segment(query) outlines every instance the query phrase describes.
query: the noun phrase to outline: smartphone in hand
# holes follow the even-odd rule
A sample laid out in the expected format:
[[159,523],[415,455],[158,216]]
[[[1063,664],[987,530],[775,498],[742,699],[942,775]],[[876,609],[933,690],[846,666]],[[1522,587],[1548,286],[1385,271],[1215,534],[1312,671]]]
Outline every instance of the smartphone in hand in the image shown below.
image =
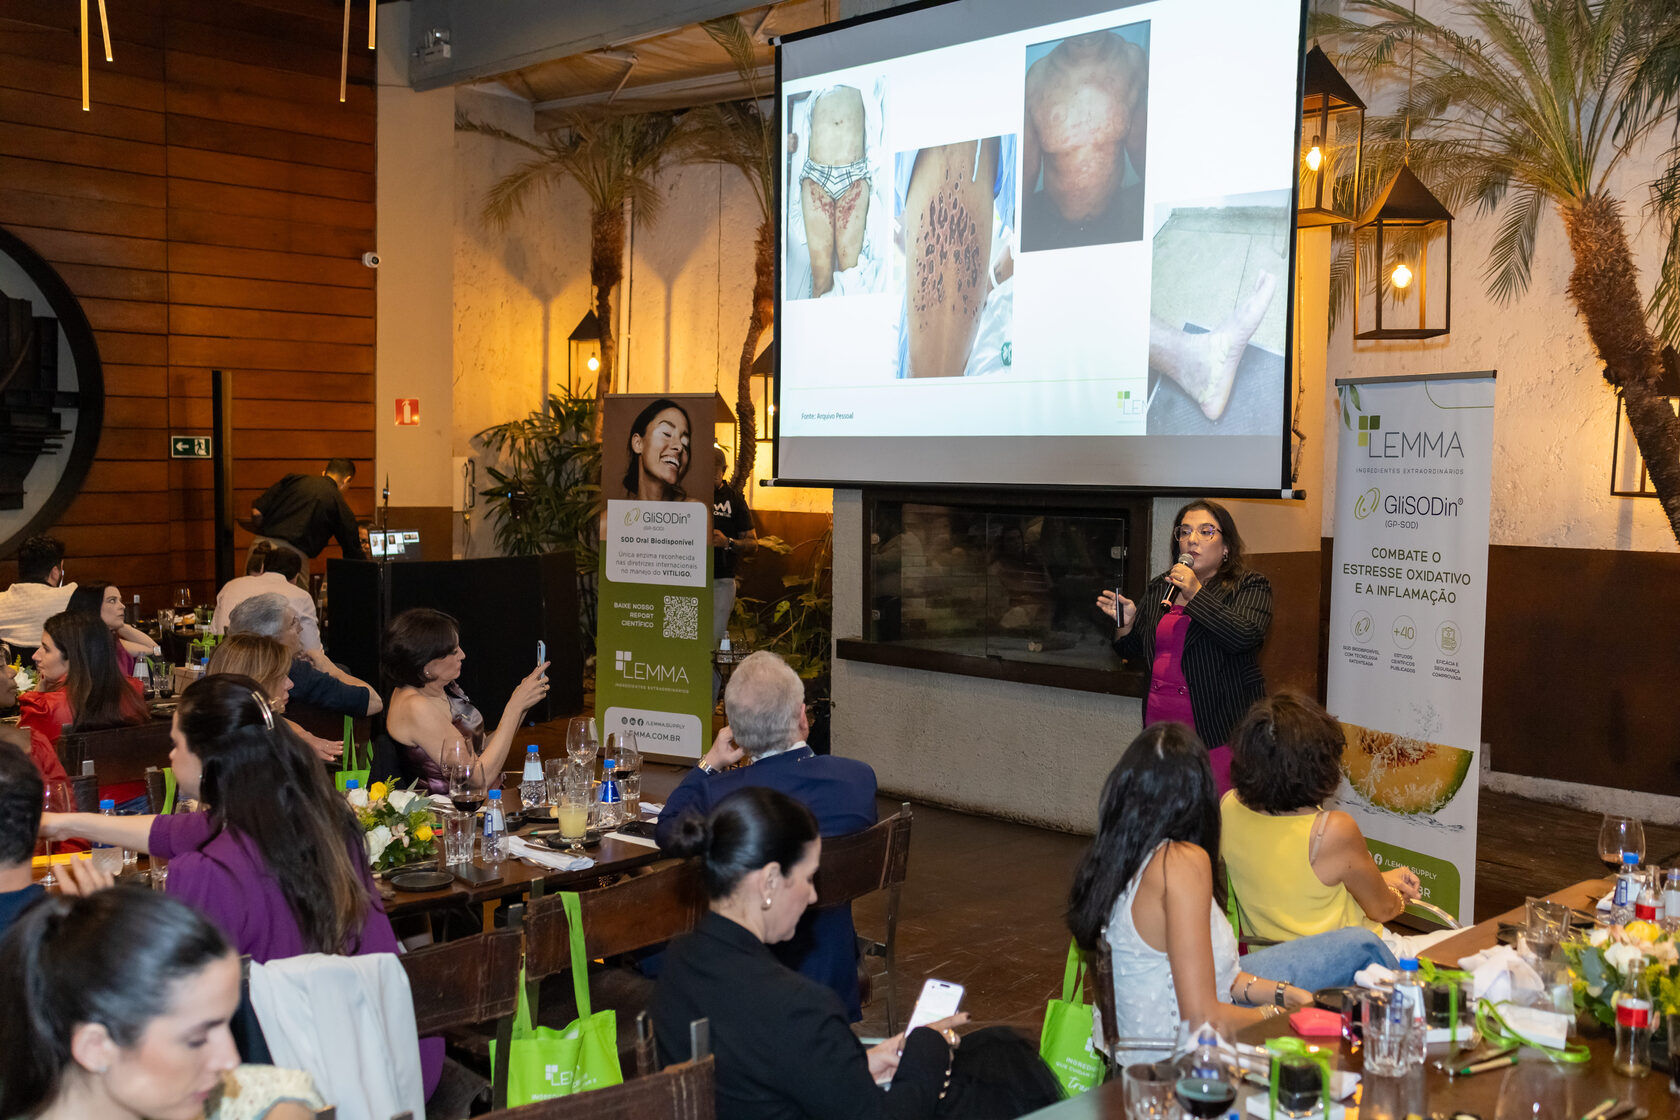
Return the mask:
[[[546,643],[543,639],[538,639],[536,647],[536,660],[535,664],[540,666],[547,660]],[[546,672],[544,676],[546,679]]]

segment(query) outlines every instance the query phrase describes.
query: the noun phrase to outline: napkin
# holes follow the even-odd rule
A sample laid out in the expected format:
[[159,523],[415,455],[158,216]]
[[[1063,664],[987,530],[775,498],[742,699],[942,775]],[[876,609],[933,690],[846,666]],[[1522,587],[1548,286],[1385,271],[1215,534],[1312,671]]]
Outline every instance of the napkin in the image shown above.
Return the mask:
[[1460,959],[1458,966],[1472,974],[1472,999],[1485,999],[1497,1003],[1514,1000],[1519,1003],[1531,1003],[1544,992],[1544,985],[1536,970],[1511,947],[1500,945]]
[[507,839],[509,853],[517,859],[546,868],[559,871],[579,871],[594,866],[595,861],[588,856],[574,857],[529,842],[520,837],[509,835]]
[[657,848],[658,844],[654,839],[632,835],[616,831],[607,834],[606,838],[627,843]]
[[1354,974],[1354,981],[1356,985],[1362,988],[1374,990],[1391,986],[1398,977],[1398,971],[1376,964],[1372,964]]
[[641,813],[657,817],[663,812],[664,807],[663,803],[652,802],[643,800],[640,804]]

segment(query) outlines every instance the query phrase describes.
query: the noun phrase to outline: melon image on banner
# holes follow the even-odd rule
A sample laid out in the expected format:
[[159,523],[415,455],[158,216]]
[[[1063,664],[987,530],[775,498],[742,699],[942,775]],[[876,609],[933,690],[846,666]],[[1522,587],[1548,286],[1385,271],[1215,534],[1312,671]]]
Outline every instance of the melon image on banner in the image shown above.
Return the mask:
[[1401,814],[1433,814],[1447,805],[1459,791],[1469,771],[1474,754],[1468,750],[1342,722],[1345,745],[1340,768],[1354,790],[1371,806]]

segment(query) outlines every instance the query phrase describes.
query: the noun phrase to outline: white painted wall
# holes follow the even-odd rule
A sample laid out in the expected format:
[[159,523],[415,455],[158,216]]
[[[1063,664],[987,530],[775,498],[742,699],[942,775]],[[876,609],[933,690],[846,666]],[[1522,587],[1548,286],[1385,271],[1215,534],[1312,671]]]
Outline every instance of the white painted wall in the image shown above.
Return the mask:
[[[375,437],[376,441],[376,493],[389,475],[392,506],[449,506],[453,491],[453,472],[449,456],[453,423],[451,368],[453,176],[449,160],[437,158],[452,144],[454,98],[449,90],[418,94],[406,87],[408,5],[384,5],[379,8],[381,50],[378,57],[377,248],[382,258],[377,280]],[[399,427],[393,423],[396,398],[419,398],[421,424]]]

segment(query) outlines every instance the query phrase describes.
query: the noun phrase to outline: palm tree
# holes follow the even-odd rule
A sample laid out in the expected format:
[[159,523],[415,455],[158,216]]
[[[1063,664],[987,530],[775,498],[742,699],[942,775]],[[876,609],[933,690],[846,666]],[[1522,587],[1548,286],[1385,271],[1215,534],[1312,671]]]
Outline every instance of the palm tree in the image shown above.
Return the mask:
[[[656,221],[663,198],[655,183],[656,168],[667,151],[676,122],[672,114],[656,113],[603,117],[572,113],[563,127],[545,135],[539,143],[457,113],[456,129],[495,137],[530,150],[534,156],[491,186],[484,199],[482,215],[488,225],[504,229],[534,191],[555,187],[569,178],[582,187],[589,202],[591,235],[590,275],[601,336],[600,366],[594,400],[604,402],[612,387],[617,347],[611,312],[612,293],[623,277],[622,265],[627,229],[624,204],[629,201],[634,218],[648,224]],[[596,408],[593,417],[595,441],[599,442],[605,408]]]
[[1484,273],[1489,294],[1504,303],[1527,291],[1538,223],[1549,205],[1561,217],[1574,261],[1567,291],[1604,366],[1603,377],[1621,395],[1631,429],[1676,539],[1680,539],[1680,421],[1663,392],[1662,372],[1680,332],[1680,151],[1670,151],[1671,168],[1651,185],[1669,244],[1649,307],[1642,299],[1624,222],[1624,202],[1608,188],[1612,173],[1656,130],[1671,127],[1680,95],[1680,18],[1673,4],[1638,0],[1459,0],[1456,21],[1473,32],[1464,35],[1418,15],[1395,0],[1348,0],[1370,23],[1337,16],[1316,17],[1314,28],[1344,48],[1337,65],[1353,72],[1407,72],[1408,89],[1396,115],[1368,121],[1371,172],[1360,193],[1381,182],[1402,158],[1452,208],[1474,203],[1484,212],[1499,211],[1499,226]]
[[750,476],[756,459],[757,419],[751,393],[751,372],[764,332],[773,326],[775,249],[774,204],[775,139],[772,120],[761,107],[757,76],[757,61],[751,35],[736,16],[703,22],[702,27],[727,53],[750,92],[747,99],[695,108],[683,118],[678,143],[685,161],[722,163],[740,169],[751,187],[761,210],[755,245],[755,275],[751,310],[739,360],[736,407],[737,444],[731,483],[739,490]]

